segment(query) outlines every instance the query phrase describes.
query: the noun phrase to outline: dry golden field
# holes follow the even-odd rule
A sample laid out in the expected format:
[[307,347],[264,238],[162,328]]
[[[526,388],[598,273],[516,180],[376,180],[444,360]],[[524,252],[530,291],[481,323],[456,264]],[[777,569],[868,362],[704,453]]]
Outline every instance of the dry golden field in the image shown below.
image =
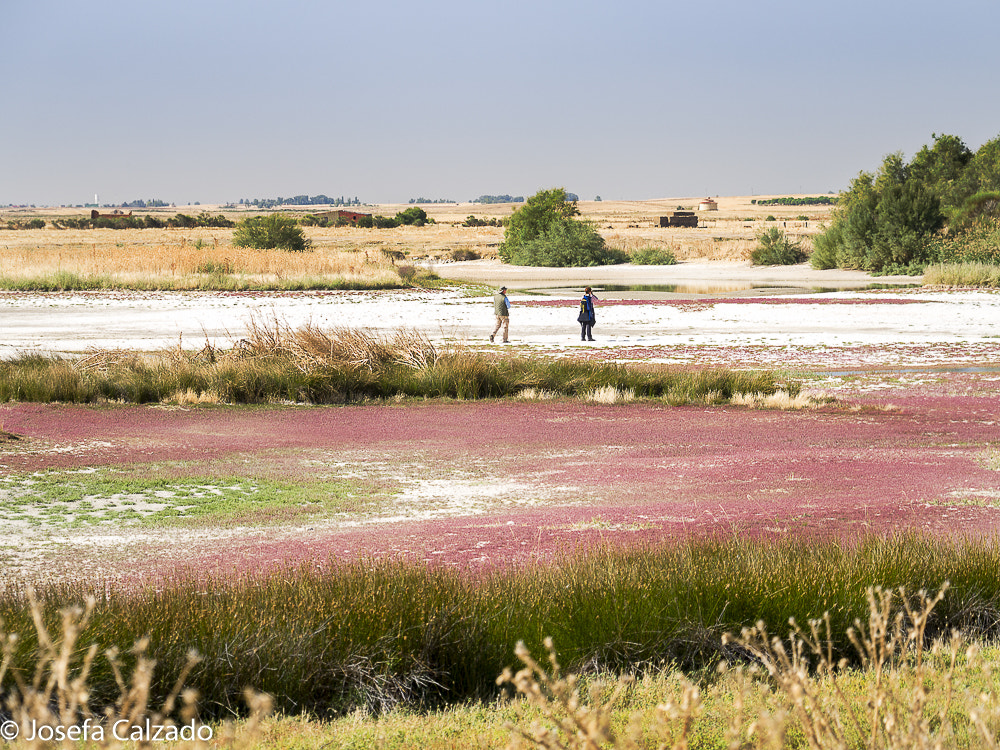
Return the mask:
[[[39,230],[0,230],[0,280],[13,281],[65,272],[84,277],[107,277],[123,283],[165,283],[182,288],[196,286],[205,274],[220,273],[261,284],[278,283],[292,279],[339,279],[389,283],[398,278],[396,267],[408,261],[448,260],[455,250],[471,250],[486,258],[495,257],[504,232],[501,227],[462,227],[466,217],[504,218],[519,204],[461,204],[422,205],[434,222],[423,227],[380,229],[306,227],[304,231],[313,244],[311,252],[257,251],[232,246],[232,229],[195,228],[124,230],[102,229],[78,230],[47,228]],[[583,201],[578,204],[583,217],[593,221],[610,245],[628,251],[649,247],[669,248],[679,260],[747,260],[757,234],[775,223],[764,220],[771,215],[788,235],[804,240],[806,246],[830,214],[830,206],[756,206],[750,197],[718,197],[718,211],[699,212],[699,228],[658,228],[657,217],[677,209],[697,210],[699,197],[638,201]],[[0,226],[9,219],[52,218],[90,215],[86,208],[37,208],[0,210]],[[211,206],[183,206],[148,211],[163,218],[179,213],[222,213],[235,220],[254,212]],[[409,205],[361,206],[363,212],[391,216]],[[319,210],[321,206],[288,212],[295,216]]]

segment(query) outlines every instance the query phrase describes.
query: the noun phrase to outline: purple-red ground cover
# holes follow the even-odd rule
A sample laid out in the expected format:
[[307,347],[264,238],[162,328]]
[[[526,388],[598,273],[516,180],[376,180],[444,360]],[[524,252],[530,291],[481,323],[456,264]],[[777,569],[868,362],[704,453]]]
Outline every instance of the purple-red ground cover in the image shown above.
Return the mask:
[[[13,404],[0,406],[0,426],[24,439],[0,444],[0,471],[19,474],[56,467],[143,466],[175,461],[213,465],[221,476],[229,465],[263,475],[302,479],[321,467],[327,475],[367,477],[396,468],[411,481],[463,477],[462,493],[475,496],[480,486],[489,488],[474,507],[457,504],[444,513],[412,513],[390,495],[386,512],[359,519],[319,519],[315,522],[144,536],[142,544],[125,545],[131,571],[166,574],[183,569],[218,574],[365,556],[391,556],[474,568],[549,559],[556,551],[603,543],[640,543],[710,534],[853,536],[910,529],[939,534],[993,534],[1000,523],[1000,466],[994,454],[1000,443],[1000,380],[985,374],[955,373],[895,378],[885,375],[839,383],[837,404],[801,411],[758,410],[739,407],[672,407],[652,404],[590,405],[572,401],[534,402],[417,403],[390,406],[190,408]],[[59,553],[73,557],[73,543]]]

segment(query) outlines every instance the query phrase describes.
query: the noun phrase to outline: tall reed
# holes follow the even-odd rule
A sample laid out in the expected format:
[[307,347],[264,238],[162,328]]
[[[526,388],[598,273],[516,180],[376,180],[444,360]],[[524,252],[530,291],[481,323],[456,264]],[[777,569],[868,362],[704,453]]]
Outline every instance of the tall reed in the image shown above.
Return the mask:
[[965,287],[976,287],[995,288],[1000,287],[1000,266],[992,263],[976,262],[961,262],[957,263],[942,263],[928,265],[924,272],[923,281],[924,285],[935,285]]

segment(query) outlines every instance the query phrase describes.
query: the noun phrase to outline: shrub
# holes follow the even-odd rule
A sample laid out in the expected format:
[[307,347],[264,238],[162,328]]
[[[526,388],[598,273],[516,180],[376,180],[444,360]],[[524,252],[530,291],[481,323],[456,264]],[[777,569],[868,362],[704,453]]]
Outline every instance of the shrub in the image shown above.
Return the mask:
[[6,229],[13,230],[43,229],[46,224],[45,220],[37,218],[35,219],[12,219],[7,221]]
[[955,235],[938,238],[933,247],[933,254],[937,262],[951,264],[980,263],[991,264],[1000,264],[1000,218],[982,218]]
[[635,250],[630,254],[629,261],[635,265],[672,265],[677,263],[676,257],[670,249],[650,246]]
[[193,217],[179,213],[167,220],[168,226],[172,228],[193,228],[198,225],[197,220]]
[[270,249],[277,248],[297,252],[305,251],[311,244],[305,237],[302,229],[292,217],[276,213],[271,215],[250,217],[242,220],[237,224],[233,237],[233,246],[260,249]]
[[214,216],[206,212],[201,212],[195,219],[198,227],[221,228],[230,228],[235,226],[235,222],[220,214]]
[[398,212],[395,217],[399,224],[403,225],[422,226],[429,221],[425,210],[415,206],[403,211]]
[[374,228],[385,229],[398,227],[400,223],[395,217],[388,217],[380,215],[376,215],[372,217],[372,224]]
[[483,219],[470,214],[462,224],[462,226],[468,227],[503,226],[503,221],[498,218]]
[[417,270],[413,265],[403,265],[396,267],[396,271],[401,280],[406,283],[411,283],[415,276],[416,276]]
[[972,228],[977,224],[984,221],[1000,219],[1000,192],[989,191],[979,193],[967,199],[961,207],[953,213],[949,223],[949,231],[953,233],[960,233]]
[[520,245],[508,258],[508,262],[516,265],[558,267],[575,267],[609,265],[627,262],[628,258],[624,251],[608,247],[601,236],[590,224],[578,221],[555,222],[535,238]]
[[453,261],[468,261],[481,259],[479,253],[467,248],[459,248],[452,251],[450,256]]
[[803,250],[799,241],[793,241],[782,231],[776,227],[771,227],[759,235],[757,246],[751,251],[751,260],[754,265],[793,265],[803,262],[806,258],[806,254]]

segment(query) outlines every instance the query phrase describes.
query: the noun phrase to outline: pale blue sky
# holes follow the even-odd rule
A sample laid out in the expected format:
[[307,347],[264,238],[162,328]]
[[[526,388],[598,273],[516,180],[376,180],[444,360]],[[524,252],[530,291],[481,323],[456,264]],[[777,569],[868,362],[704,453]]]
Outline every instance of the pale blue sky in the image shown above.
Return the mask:
[[156,198],[178,203],[211,203],[300,194],[355,195],[369,202],[403,202],[418,196],[467,200],[484,193],[529,194],[560,185],[586,199],[647,199],[663,197],[839,191],[859,170],[876,168],[884,154],[901,149],[909,157],[936,132],[958,135],[973,149],[1000,133],[1000,81],[997,52],[1000,5],[996,0],[872,0],[669,3],[638,0],[607,2],[550,0],[383,2],[144,0],[0,0],[0,203],[70,204]]

